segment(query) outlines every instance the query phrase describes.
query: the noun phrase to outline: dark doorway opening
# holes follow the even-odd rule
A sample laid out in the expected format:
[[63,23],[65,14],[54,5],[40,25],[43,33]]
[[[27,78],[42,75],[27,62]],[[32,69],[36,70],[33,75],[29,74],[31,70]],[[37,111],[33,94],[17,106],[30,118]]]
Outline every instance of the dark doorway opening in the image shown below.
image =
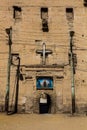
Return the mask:
[[42,114],[50,113],[51,111],[51,99],[50,95],[46,94],[47,93],[42,93],[40,97],[39,104],[39,113]]

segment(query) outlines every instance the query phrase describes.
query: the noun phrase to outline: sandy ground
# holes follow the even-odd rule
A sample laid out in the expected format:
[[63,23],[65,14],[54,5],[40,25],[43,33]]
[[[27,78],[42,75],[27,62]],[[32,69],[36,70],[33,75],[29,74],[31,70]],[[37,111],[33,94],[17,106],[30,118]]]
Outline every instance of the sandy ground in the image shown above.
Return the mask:
[[70,115],[62,114],[42,114],[44,115],[38,114],[17,114],[8,116],[4,113],[3,115],[1,112],[0,117],[0,130],[87,130],[87,116],[82,115],[78,116],[71,117]]

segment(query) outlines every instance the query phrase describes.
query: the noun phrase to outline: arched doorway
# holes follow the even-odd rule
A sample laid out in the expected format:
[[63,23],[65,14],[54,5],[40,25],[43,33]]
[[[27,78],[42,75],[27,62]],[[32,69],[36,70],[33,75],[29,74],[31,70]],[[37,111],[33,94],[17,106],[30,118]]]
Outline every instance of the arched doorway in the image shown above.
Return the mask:
[[39,113],[41,114],[50,113],[51,111],[51,98],[49,94],[43,93],[40,95],[39,104]]

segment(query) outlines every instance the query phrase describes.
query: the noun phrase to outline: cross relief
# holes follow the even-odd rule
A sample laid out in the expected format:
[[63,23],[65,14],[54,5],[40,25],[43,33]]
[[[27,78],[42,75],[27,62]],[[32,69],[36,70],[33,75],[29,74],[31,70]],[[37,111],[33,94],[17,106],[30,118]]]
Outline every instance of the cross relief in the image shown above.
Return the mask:
[[45,65],[46,63],[46,59],[49,54],[52,54],[52,50],[48,49],[46,49],[46,44],[44,43],[42,44],[42,48],[43,49],[39,50],[40,49],[36,50],[36,53],[41,55],[42,59],[42,64]]

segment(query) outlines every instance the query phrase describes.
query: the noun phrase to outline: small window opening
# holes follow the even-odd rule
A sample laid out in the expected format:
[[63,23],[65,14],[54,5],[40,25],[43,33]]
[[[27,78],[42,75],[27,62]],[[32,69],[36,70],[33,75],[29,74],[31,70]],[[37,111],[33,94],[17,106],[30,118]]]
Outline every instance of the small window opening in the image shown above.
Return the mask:
[[21,11],[22,11],[21,7],[15,6],[13,6],[13,18],[16,19],[21,19]]
[[68,13],[72,13],[73,12],[73,8],[66,8],[66,12]]
[[48,8],[46,7],[42,7],[41,10],[41,12],[48,12]]
[[66,14],[67,20],[73,20],[74,18],[73,8],[66,8]]
[[42,24],[42,28],[43,32],[48,32],[49,31],[48,26],[48,8],[44,8],[46,7],[42,8],[41,9],[41,14]]
[[44,8],[46,7],[42,8],[41,9],[41,19],[47,19],[48,17],[48,8]]
[[84,6],[87,7],[87,0],[84,0]]
[[43,32],[48,32],[49,31],[48,26],[48,21],[44,19],[42,21],[42,28]]

